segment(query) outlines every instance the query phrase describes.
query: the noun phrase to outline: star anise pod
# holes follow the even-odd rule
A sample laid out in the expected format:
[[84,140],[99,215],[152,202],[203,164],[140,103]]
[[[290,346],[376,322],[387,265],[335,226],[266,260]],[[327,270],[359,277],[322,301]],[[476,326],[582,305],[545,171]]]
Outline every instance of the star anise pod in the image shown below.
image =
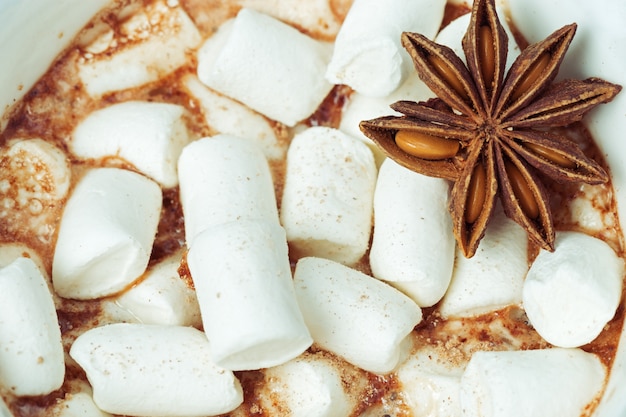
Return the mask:
[[456,239],[466,258],[473,256],[483,236],[499,194],[506,215],[521,225],[540,247],[553,251],[555,233],[546,190],[538,173],[557,181],[575,181],[593,184],[606,182],[609,177],[599,164],[585,155],[573,141],[549,128],[565,126],[580,120],[590,110],[599,104],[609,102],[622,88],[598,78],[553,82],[576,29],[576,24],[566,25],[543,40],[526,48],[514,62],[507,73],[505,67],[508,48],[508,38],[498,18],[493,0],[475,0],[469,26],[462,43],[467,65],[449,48],[438,44],[417,33],[402,33],[402,44],[410,55],[420,78],[439,97],[425,102],[399,101],[390,106],[403,116],[390,116],[361,122],[360,127],[388,156],[405,167],[422,174],[453,180],[450,207]]

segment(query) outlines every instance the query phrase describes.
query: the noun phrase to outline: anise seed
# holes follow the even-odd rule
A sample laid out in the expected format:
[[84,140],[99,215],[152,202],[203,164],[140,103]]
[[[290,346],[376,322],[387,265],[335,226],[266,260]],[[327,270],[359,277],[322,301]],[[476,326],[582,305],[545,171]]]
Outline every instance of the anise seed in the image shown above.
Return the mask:
[[467,199],[465,207],[465,223],[473,224],[477,220],[483,209],[487,192],[487,186],[486,171],[483,165],[479,163],[473,168],[472,177],[469,184],[467,194]]
[[536,144],[527,142],[523,144],[525,146],[541,157],[562,167],[571,169],[576,167],[576,162],[558,153],[543,146]]
[[551,54],[548,52],[544,52],[528,69],[524,75],[523,81],[517,85],[511,95],[511,100],[515,101],[521,97],[525,93],[530,89],[537,79],[539,79],[545,69],[546,69],[550,62]]
[[537,218],[539,214],[539,208],[534,195],[528,183],[518,168],[510,161],[505,161],[505,170],[513,191],[513,193],[518,201],[520,207],[526,216],[532,219]]
[[429,62],[442,79],[446,81],[450,87],[454,89],[454,91],[466,101],[470,100],[468,94],[463,85],[459,79],[453,71],[442,59],[435,55],[431,55],[427,58]]
[[459,141],[439,137],[415,131],[407,130],[401,130],[396,133],[395,138],[396,143],[400,149],[409,154],[423,159],[432,160],[440,160],[450,158],[456,155],[460,147]]
[[487,89],[491,90],[495,74],[495,58],[494,39],[490,26],[481,26],[479,31],[480,59],[480,68],[485,85]]

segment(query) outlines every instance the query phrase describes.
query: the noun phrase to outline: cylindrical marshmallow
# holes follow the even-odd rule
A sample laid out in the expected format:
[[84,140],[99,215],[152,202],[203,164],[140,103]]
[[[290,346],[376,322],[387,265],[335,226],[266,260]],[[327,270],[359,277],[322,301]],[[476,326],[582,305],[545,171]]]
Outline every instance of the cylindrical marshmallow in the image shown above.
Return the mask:
[[388,158],[380,168],[374,199],[375,226],[370,254],[370,263],[373,275],[377,278],[388,282],[409,296],[421,307],[430,307],[439,301],[447,290],[453,272],[456,243],[452,230],[452,221],[448,209],[449,184],[445,180],[427,177],[404,168]]
[[459,361],[452,360],[447,356],[448,351],[442,346],[424,345],[418,351],[414,351],[409,359],[400,365],[396,373],[397,379],[400,383],[406,396],[406,404],[415,416],[450,417],[461,416],[460,398],[460,382],[464,369],[465,364]]
[[577,232],[558,232],[554,252],[541,251],[528,272],[523,288],[523,305],[531,324],[544,339],[554,345],[564,347],[576,347],[589,343],[598,336],[607,322],[613,318],[621,298],[624,273],[624,260],[618,256],[610,246],[602,240]]
[[311,345],[312,340],[301,313],[294,292],[285,233],[279,225],[272,222],[241,220],[209,228],[195,238],[187,256],[187,262],[197,293],[205,331],[210,341],[211,356],[218,365],[230,370],[247,370],[264,368],[281,364],[296,357]]
[[2,397],[0,397],[0,417],[14,417],[13,413],[10,411]]
[[200,327],[201,321],[199,307],[195,291],[187,286],[179,276],[178,271],[181,262],[182,252],[177,252],[150,268],[138,283],[117,297],[113,298],[107,298],[103,307],[116,321],[128,321],[149,324],[176,325]]
[[367,250],[372,224],[373,197],[376,178],[376,168],[372,153],[365,144],[335,129],[324,127],[312,127],[295,136],[288,151],[286,174],[281,206],[281,222],[286,230],[294,257],[313,256],[326,258],[349,265],[358,262]]
[[155,182],[137,173],[115,168],[98,168],[88,171],[76,186],[66,205],[60,224],[53,262],[52,278],[55,291],[62,297],[80,299],[91,299],[113,294],[123,289],[144,273],[149,260],[159,220],[162,202],[161,189]]
[[333,86],[323,77],[329,55],[324,45],[301,33],[296,29],[269,16],[244,7],[238,14],[234,21],[223,26],[217,34],[207,40],[198,53],[198,76],[202,82],[217,91],[233,98],[264,115],[289,126],[293,126],[313,113]]
[[28,258],[20,257],[0,270],[0,384],[16,396],[32,396],[45,395],[61,387],[65,373],[64,355],[60,331],[54,303],[46,280],[34,262]]
[[499,309],[507,306],[521,303],[524,279],[528,270],[528,240],[526,232],[516,223],[505,216],[502,210],[498,207],[495,211],[490,222],[485,235],[481,242],[475,255],[471,258],[466,258],[457,250],[456,263],[450,285],[446,294],[439,305],[439,312],[444,317],[462,317],[475,316]]
[[282,160],[286,154],[287,140],[279,141],[275,132],[268,119],[240,103],[209,89],[194,76],[188,75],[183,80],[184,85],[191,95],[197,99],[201,106],[205,120],[209,127],[222,134],[226,134],[251,140],[260,146],[268,160]]
[[402,82],[412,67],[410,58],[401,45],[401,35],[403,31],[418,32],[432,39],[440,27],[446,2],[442,0],[390,0],[383,2],[376,0],[356,0],[352,5],[342,25],[335,42],[334,52],[326,73],[327,78],[331,83],[348,85],[361,94],[368,96],[383,97],[393,92]]
[[93,398],[98,407],[110,413],[137,416],[186,416],[198,416],[217,415],[231,411],[243,402],[242,388],[233,373],[215,365],[211,358],[208,340],[202,332],[190,327],[118,323],[91,329],[79,336],[70,348],[70,355],[84,370],[93,388]]
[[128,101],[109,106],[92,113],[75,128],[69,146],[72,153],[80,159],[100,159],[110,157],[118,157],[130,163],[141,172],[150,177],[166,188],[176,186],[178,182],[176,164],[182,148],[190,141],[183,117],[185,110],[183,106],[167,103],[140,101]]
[[577,349],[555,348],[540,350],[488,352],[476,352],[470,361],[461,379],[460,398],[464,417],[541,417],[548,416],[579,417],[600,392],[603,387],[606,371],[600,360],[594,355]]
[[264,382],[262,391],[257,394],[260,398],[260,403],[267,415],[285,415],[315,417],[344,417],[353,414],[356,404],[347,391],[343,379],[343,369],[339,368],[336,363],[323,356],[304,353],[299,357],[284,364],[264,370]]
[[391,372],[406,355],[411,344],[410,333],[422,318],[421,310],[412,300],[394,288],[376,279],[338,263],[326,259],[307,257],[299,260],[296,266],[294,281],[299,304],[315,343],[324,349],[334,353],[356,366],[368,371],[380,374]]
[[195,237],[209,227],[242,219],[257,219],[278,223],[278,212],[271,172],[267,161],[261,149],[250,140],[226,135],[218,135],[213,137],[197,140],[184,148],[178,162],[178,167],[180,182],[180,198],[184,214],[187,246],[191,246]]
[[[161,1],[153,6],[134,13],[130,19],[125,19],[117,33],[107,32],[91,44],[85,46],[86,53],[78,63],[78,74],[86,90],[90,95],[98,97],[107,93],[139,86],[157,80],[189,62],[188,51],[197,47],[202,42],[202,37],[193,22],[181,7],[170,7]],[[125,43],[124,48],[119,47],[120,43]]]

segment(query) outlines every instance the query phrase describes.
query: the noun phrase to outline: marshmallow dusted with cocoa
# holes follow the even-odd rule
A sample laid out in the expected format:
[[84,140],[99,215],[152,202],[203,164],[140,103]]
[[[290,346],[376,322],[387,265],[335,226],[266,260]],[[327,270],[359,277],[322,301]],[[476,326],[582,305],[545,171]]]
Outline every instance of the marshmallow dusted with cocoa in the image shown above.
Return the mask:
[[518,351],[482,351],[474,353],[461,379],[460,394],[460,403],[464,417],[541,417],[548,416],[579,417],[598,394],[606,376],[606,369],[597,356],[578,349],[553,348],[549,349]]
[[439,312],[444,317],[470,317],[490,312],[511,305],[519,304],[522,299],[522,288],[528,268],[528,240],[525,231],[516,223],[505,216],[503,211],[498,206],[493,214],[489,227],[475,254],[472,258],[464,257],[458,247],[455,266],[450,285],[444,297],[439,305]]
[[46,395],[61,387],[64,380],[65,370],[64,355],[60,329],[53,299],[46,279],[36,264],[29,258],[19,257],[0,270],[0,355],[0,385],[16,396],[35,396]]
[[302,316],[295,296],[284,229],[275,223],[264,220],[239,220],[214,226],[205,230],[194,239],[187,255],[187,262],[196,290],[205,331],[210,342],[211,358],[221,367],[232,370],[245,370],[258,369],[278,365],[296,357],[306,350],[313,341]]
[[93,112],[77,126],[72,135],[70,150],[77,158],[101,160],[112,157],[118,157],[132,164],[138,170],[153,179],[166,188],[178,185],[176,164],[182,148],[191,140],[184,121],[185,108],[176,104],[142,101],[128,101],[115,104]]
[[445,0],[416,0],[412,1],[392,0],[381,2],[377,0],[355,0],[352,5],[343,23],[335,41],[333,55],[326,72],[326,76],[329,81],[336,84],[345,84],[364,96],[383,97],[393,92],[406,79],[407,73],[413,68],[410,58],[399,42],[403,31],[419,32],[432,39],[440,27],[444,12]]
[[355,366],[374,373],[385,374],[393,371],[400,361],[405,358],[411,347],[410,333],[422,318],[421,309],[408,297],[389,285],[339,263],[321,258],[307,257],[298,261],[294,275],[294,282],[298,301],[307,325],[316,344],[320,347],[336,354]]
[[373,275],[377,278],[386,281],[409,296],[421,307],[430,307],[440,300],[448,288],[453,270],[456,245],[452,231],[452,222],[448,209],[448,182],[442,179],[430,178],[406,169],[390,159],[386,159],[379,172],[374,199],[374,233],[369,257]]
[[[187,51],[197,47],[202,41],[202,37],[191,19],[180,6],[171,7],[163,1],[157,2],[126,19],[120,32],[116,33],[111,29],[96,36],[91,43],[83,47],[83,59],[78,62],[78,74],[85,89],[92,97],[99,97],[112,92],[141,86],[170,74],[188,62]],[[125,47],[119,48],[120,43]]]
[[198,51],[198,76],[201,81],[213,89],[243,103],[252,109],[272,119],[289,126],[293,126],[311,115],[317,108],[332,88],[332,84],[326,81],[324,74],[329,56],[327,46],[301,33],[296,29],[268,15],[244,7],[233,21],[222,25],[217,33],[208,39]]
[[278,211],[271,171],[261,148],[250,140],[223,134],[196,140],[184,148],[178,162],[178,169],[180,181],[180,198],[184,214],[186,243],[191,246],[195,237],[209,227],[238,220],[250,220],[257,219],[278,223]]
[[211,357],[208,340],[202,332],[190,327],[118,323],[91,329],[77,338],[70,350],[70,355],[84,370],[93,388],[93,400],[99,408],[110,413],[137,416],[166,416],[197,417],[222,414],[233,410],[243,402],[243,395],[240,383],[231,372],[215,365]]
[[523,305],[530,322],[540,335],[551,344],[562,347],[577,347],[588,343],[595,339],[615,313],[621,298],[624,273],[624,262],[606,242],[579,232],[558,232],[554,252],[541,251],[531,266],[523,286]]
[[162,191],[155,182],[137,173],[117,168],[95,168],[88,171],[77,184],[66,204],[60,224],[52,266],[52,279],[55,291],[62,297],[80,299],[91,299],[103,297],[123,290],[144,273],[148,264],[159,221],[162,204]]
[[296,135],[292,141],[287,156],[287,163],[280,215],[281,222],[287,232],[287,237],[295,257],[313,256],[326,258],[349,265],[356,263],[366,252],[369,242],[372,224],[373,197],[376,179],[376,168],[372,153],[364,143],[336,129],[325,127],[312,127]]

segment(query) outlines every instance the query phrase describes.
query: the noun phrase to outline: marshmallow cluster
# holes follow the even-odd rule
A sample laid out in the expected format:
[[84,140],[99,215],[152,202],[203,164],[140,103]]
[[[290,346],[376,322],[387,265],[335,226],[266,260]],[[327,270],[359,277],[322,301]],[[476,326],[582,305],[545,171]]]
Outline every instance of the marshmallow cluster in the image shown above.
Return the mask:
[[218,365],[231,370],[256,369],[278,365],[296,357],[312,344],[312,340],[296,301],[291,275],[286,233],[279,223],[275,194],[270,169],[261,149],[250,140],[224,135],[194,141],[184,149],[179,160],[181,200],[185,217],[186,241],[189,248],[187,260],[198,298],[204,329],[209,339],[212,357]]
[[[241,10],[204,41],[190,17],[174,2],[157,1],[124,20],[119,33],[106,30],[81,47],[78,74],[86,93],[95,98],[155,81],[187,64],[191,52],[198,61],[197,73],[184,75],[178,85],[200,111],[211,137],[193,138],[184,105],[132,100],[104,106],[77,124],[67,144],[72,157],[99,167],[72,171],[64,151],[39,138],[8,141],[0,157],[19,162],[20,167],[0,173],[0,192],[11,182],[24,189],[21,200],[65,204],[57,231],[50,276],[35,252],[18,244],[0,248],[0,386],[16,396],[46,395],[63,385],[66,361],[54,301],[98,299],[109,324],[85,331],[72,343],[69,354],[89,379],[52,407],[58,415],[208,416],[232,412],[243,403],[243,389],[234,372],[261,369],[262,389],[255,393],[264,414],[325,417],[353,415],[360,405],[348,381],[370,374],[387,375],[394,371],[414,415],[481,416],[579,415],[597,398],[608,372],[597,356],[576,348],[593,341],[616,313],[622,292],[624,262],[607,243],[581,233],[559,232],[554,254],[542,251],[529,268],[527,233],[497,208],[475,256],[467,260],[456,247],[448,207],[449,182],[416,174],[375,152],[357,129],[358,121],[390,113],[387,104],[400,99],[427,100],[432,94],[415,75],[407,77],[411,64],[399,41],[402,31],[420,32],[433,39],[442,21],[445,1],[356,0],[340,28],[337,20],[326,26],[332,46],[306,35],[307,16],[278,12],[273,16],[254,9],[255,2],[243,0]],[[422,319],[422,308],[434,308],[440,319],[458,323],[513,306],[522,306],[537,333],[555,348],[526,351],[478,352],[452,364],[441,346],[424,346],[411,334]],[[186,246],[148,267],[162,208],[163,190],[179,186]],[[354,90],[346,104],[338,128],[306,124],[335,85],[344,83]],[[467,26],[467,15],[451,24],[436,38],[461,54],[460,39]],[[333,15],[330,3],[315,1],[301,7],[320,17]],[[284,184],[277,182],[270,164],[285,161]],[[128,169],[105,167],[112,157],[130,164]],[[180,268],[188,267],[192,284],[180,280]],[[510,41],[509,64],[520,51]],[[0,397],[0,417],[11,414]],[[43,167],[33,180],[28,174],[34,165]],[[51,184],[44,192],[37,183]]]

